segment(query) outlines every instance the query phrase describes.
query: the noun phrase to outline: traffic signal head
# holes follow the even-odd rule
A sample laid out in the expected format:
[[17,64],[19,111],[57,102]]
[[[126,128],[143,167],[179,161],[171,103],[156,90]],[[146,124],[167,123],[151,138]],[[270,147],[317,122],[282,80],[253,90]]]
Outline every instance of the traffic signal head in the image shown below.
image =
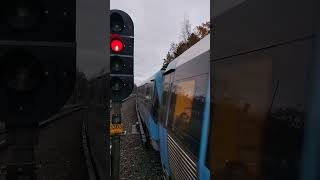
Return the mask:
[[75,80],[76,64],[75,27],[76,7],[75,0],[68,1],[60,0],[5,0],[1,2],[0,11],[0,110],[1,121],[6,121],[7,127],[28,126],[37,125],[39,121],[44,120],[58,111],[68,99],[73,90]]
[[110,40],[110,48],[111,52],[110,54],[111,84],[111,92],[112,90],[111,99],[114,101],[120,101],[124,99],[130,95],[133,89],[134,83],[133,69],[133,65],[134,39],[134,28],[132,20],[128,14],[122,11],[118,10],[111,10],[110,17],[110,29],[111,33]]

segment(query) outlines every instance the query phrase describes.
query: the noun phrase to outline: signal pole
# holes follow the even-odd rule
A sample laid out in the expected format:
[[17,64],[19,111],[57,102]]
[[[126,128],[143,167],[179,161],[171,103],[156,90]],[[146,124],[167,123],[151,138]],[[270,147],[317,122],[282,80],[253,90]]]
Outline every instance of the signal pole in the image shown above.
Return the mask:
[[134,34],[134,28],[132,20],[130,16],[126,13],[122,11],[118,10],[111,10],[110,17],[110,32],[111,30],[110,46],[111,50],[110,59],[111,81],[110,79],[112,105],[110,131],[112,145],[111,154],[111,180],[119,180],[120,158],[120,135],[123,135],[125,132],[121,123],[121,106],[122,100],[128,97],[132,92],[134,86],[133,63]]
[[[111,158],[112,170],[111,174],[112,176],[112,180],[119,180],[120,166],[120,137],[119,135],[116,135],[112,136],[112,153],[111,151],[112,156]],[[111,110],[112,116],[112,124],[121,124],[121,103],[119,102],[114,102],[112,108],[113,106],[112,112]]]

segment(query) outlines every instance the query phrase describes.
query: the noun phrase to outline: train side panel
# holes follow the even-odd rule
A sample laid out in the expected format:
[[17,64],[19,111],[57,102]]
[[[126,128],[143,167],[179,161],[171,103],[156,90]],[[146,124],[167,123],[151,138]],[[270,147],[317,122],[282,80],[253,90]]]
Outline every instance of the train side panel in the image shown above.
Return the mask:
[[155,150],[159,150],[159,133],[158,118],[159,110],[158,110],[161,103],[162,91],[162,85],[163,81],[162,77],[162,73],[163,72],[159,71],[150,79],[145,82],[143,86],[145,86],[146,92],[144,98],[144,102],[140,103],[142,104],[137,107],[139,107],[139,111],[143,120],[144,125],[146,128],[148,137],[152,146]]
[[307,73],[311,56],[311,39],[299,41],[272,48],[254,52],[214,62],[213,124],[212,139],[212,157],[211,164],[216,178],[226,177],[229,171],[237,171],[239,175],[246,179],[298,179],[302,149],[305,119],[305,101]]
[[266,0],[257,1],[253,0],[245,0],[236,6],[227,8],[221,11],[218,4],[227,2],[227,0],[215,0],[214,35],[211,40],[214,51],[212,62],[212,87],[213,97],[212,120],[210,140],[210,165],[214,174],[214,179],[225,179],[223,178],[264,180],[271,179],[275,180],[286,179],[299,179],[302,154],[305,118],[306,100],[308,73],[312,52],[313,33],[312,28],[312,0],[300,1],[296,0],[288,1]]
[[152,99],[151,113],[149,117],[149,130],[151,143],[152,145],[155,150],[159,150],[160,146],[159,137],[159,123],[158,123],[160,116],[160,108],[162,103],[163,85],[163,76],[161,71],[160,71],[156,73],[153,80],[154,82],[154,91]]
[[171,88],[174,75],[174,72],[169,73],[164,75],[163,86],[163,91],[162,100],[160,108],[159,125],[159,135],[160,147],[160,151],[162,166],[167,176],[171,176],[173,174],[172,173],[169,166],[168,151],[168,143],[167,136],[168,138],[167,121],[168,115],[170,107],[171,92]]
[[139,87],[138,93],[139,91],[138,100],[138,112],[142,120],[143,126],[143,127],[146,131],[146,134],[148,138],[150,135],[150,120],[152,103],[153,87],[153,82],[149,80]]
[[[141,103],[138,107],[144,119],[153,148],[160,151],[161,161],[164,172],[173,179],[195,179],[208,180],[210,176],[207,160],[208,159],[207,146],[209,130],[208,126],[209,122],[209,110],[204,109],[210,109],[210,104],[208,100],[210,95],[209,90],[209,77],[210,47],[209,43],[210,37],[209,35],[177,58],[173,62],[169,64],[167,72],[161,71],[154,75],[151,82],[153,82],[153,95],[149,102],[148,108]],[[151,85],[148,81],[144,87]]]
[[209,147],[208,142],[210,139],[209,140],[210,122],[210,80],[209,78],[207,85],[207,89],[205,102],[205,106],[203,114],[202,132],[201,137],[200,149],[198,165],[199,173],[199,179],[202,180],[208,180],[210,179],[210,175],[209,158],[210,157],[209,155],[210,151],[208,149]]
[[167,139],[168,133],[166,128],[161,124],[159,124],[159,135],[160,149],[160,153],[161,161],[163,169],[168,177],[171,173],[169,165],[168,154],[168,144]]
[[236,1],[232,0],[213,0],[213,10],[214,20],[213,18],[214,35],[211,39],[214,53],[213,58],[215,59],[219,59],[265,48],[273,46],[277,44],[282,44],[309,37],[312,33],[312,0],[280,0],[240,0]]
[[206,99],[209,76],[209,51],[204,53],[183,64],[176,68],[174,79],[172,85],[172,97],[170,100],[170,108],[168,116],[168,151],[169,165],[174,179],[199,179],[199,169],[198,165],[200,145],[201,144],[202,126],[204,115],[205,99]]

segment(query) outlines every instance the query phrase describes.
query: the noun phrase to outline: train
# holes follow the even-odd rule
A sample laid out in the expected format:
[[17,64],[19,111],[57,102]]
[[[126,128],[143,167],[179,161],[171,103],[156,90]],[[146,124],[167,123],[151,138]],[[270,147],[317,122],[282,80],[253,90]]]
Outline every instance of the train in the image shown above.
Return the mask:
[[[242,0],[237,2],[230,0],[214,0],[213,5],[213,18],[211,22],[213,29],[213,36],[207,36],[171,62],[165,70],[160,70],[138,87],[137,98],[137,107],[152,147],[160,152],[162,166],[167,179],[185,180],[194,179],[207,180],[211,179],[226,180],[277,180],[286,179],[297,180],[304,179],[312,180],[319,179],[319,162],[318,153],[320,149],[318,145],[319,130],[319,104],[320,100],[319,81],[320,64],[319,59],[319,24],[315,15],[315,8],[312,4],[312,0],[301,2],[297,0],[288,1],[266,0]],[[210,55],[210,45],[214,53]]]
[[210,34],[202,39],[170,63],[165,70],[160,70],[151,77],[142,83],[137,89],[137,108],[147,133],[146,133],[150,140],[152,147],[160,152],[161,161],[165,176],[172,179],[200,179],[202,180],[210,178],[210,171],[208,165],[209,152],[208,151],[208,144],[210,113]]

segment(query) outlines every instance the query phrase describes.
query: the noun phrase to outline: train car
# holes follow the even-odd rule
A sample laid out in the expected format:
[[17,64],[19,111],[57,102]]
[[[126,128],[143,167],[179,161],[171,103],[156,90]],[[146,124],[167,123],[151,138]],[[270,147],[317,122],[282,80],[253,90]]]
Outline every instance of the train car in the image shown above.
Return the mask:
[[[319,54],[319,19],[314,11],[316,7],[311,0],[307,0],[303,2],[296,0],[288,1],[266,0],[242,0],[236,2],[232,0],[214,0],[213,13],[214,36],[211,45],[215,53],[209,58],[209,40],[206,50],[202,51],[194,50],[208,39],[204,39],[173,61],[163,73],[163,91],[158,114],[155,119],[158,125],[159,145],[162,163],[165,171],[171,179],[181,179],[254,180],[278,180],[282,179],[303,180],[314,180],[319,179],[319,135],[320,120],[319,106],[320,100],[319,72],[320,67]],[[209,61],[212,72],[209,74]],[[212,93],[210,99],[209,86]]]
[[208,35],[170,63],[165,71],[160,71],[143,83],[138,89],[138,110],[143,120],[147,127],[147,131],[150,135],[151,142],[154,144],[155,149],[159,149],[163,168],[167,178],[180,180],[181,179],[197,179],[206,180],[210,179],[210,173],[208,165],[209,152],[207,151],[208,146],[210,103],[210,85],[209,81],[210,55],[210,35]]
[[139,115],[140,115],[143,122],[144,128],[147,129],[147,135],[150,143],[155,150],[159,150],[159,129],[157,121],[157,112],[159,104],[159,102],[162,100],[158,97],[161,97],[162,93],[162,84],[163,82],[162,77],[162,73],[163,72],[159,71],[151,77],[145,81],[144,81],[140,87],[138,87],[138,98],[137,102],[138,102],[137,106],[139,110]]
[[[307,139],[307,135],[315,129],[305,125],[311,125],[319,127],[319,123],[312,122],[310,118],[317,116],[319,121],[319,105],[317,112],[309,108],[319,104],[319,98],[315,101],[316,96],[309,97],[310,92],[315,92],[310,87],[319,87],[310,84],[314,78],[319,81],[319,77],[312,77],[312,68],[319,70],[319,59],[315,60],[314,51],[319,42],[316,38],[312,23],[312,1],[308,0],[302,2],[297,0],[286,1],[268,0],[244,0],[235,2],[231,0],[215,0],[213,7],[214,18],[212,22],[214,26],[214,36],[211,43],[214,53],[211,59],[212,106],[211,113],[211,130],[209,148],[211,153],[210,166],[213,173],[213,179],[262,180],[279,180],[283,179],[298,180],[310,180],[319,179],[319,173],[314,174],[319,167],[315,164],[320,148],[315,148],[315,141],[311,141],[316,135],[313,131],[313,137]],[[314,149],[307,149],[307,145]],[[318,153],[314,150],[318,149]]]

